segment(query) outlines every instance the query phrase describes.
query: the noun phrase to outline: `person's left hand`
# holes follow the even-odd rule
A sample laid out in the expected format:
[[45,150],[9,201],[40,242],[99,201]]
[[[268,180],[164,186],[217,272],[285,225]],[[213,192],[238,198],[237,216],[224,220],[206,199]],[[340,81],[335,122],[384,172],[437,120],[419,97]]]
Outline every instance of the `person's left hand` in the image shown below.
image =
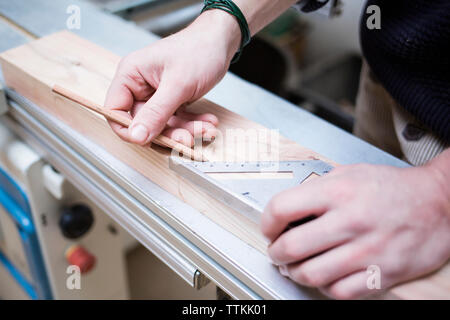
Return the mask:
[[[351,299],[363,297],[375,292],[367,287],[368,276],[367,268],[372,265],[379,266],[381,273],[381,288],[387,288],[395,284],[426,274],[442,266],[450,258],[450,199],[446,193],[448,188],[442,178],[430,167],[400,169],[392,167],[367,165],[340,166],[326,176],[303,184],[293,189],[281,193],[272,199],[262,216],[261,227],[264,235],[272,242],[268,249],[269,255],[282,274],[303,285],[318,288],[328,296],[339,299]],[[286,231],[289,224],[312,215],[317,216],[316,219]]]

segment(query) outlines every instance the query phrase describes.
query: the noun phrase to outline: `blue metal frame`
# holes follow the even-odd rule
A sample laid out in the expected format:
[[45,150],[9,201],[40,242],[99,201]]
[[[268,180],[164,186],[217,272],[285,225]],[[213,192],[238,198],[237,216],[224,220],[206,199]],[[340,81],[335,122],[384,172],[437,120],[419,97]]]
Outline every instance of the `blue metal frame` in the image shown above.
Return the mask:
[[22,288],[28,295],[31,299],[38,299],[37,293],[33,287],[28,281],[25,277],[10,261],[0,250],[0,262],[10,274]]
[[0,204],[11,217],[14,221],[18,229],[19,234],[21,238],[33,280],[33,284],[30,284],[22,274],[8,259],[0,250],[0,261],[17,282],[32,299],[52,299],[51,291],[38,239],[31,215],[31,212],[27,196],[18,184],[0,167]]

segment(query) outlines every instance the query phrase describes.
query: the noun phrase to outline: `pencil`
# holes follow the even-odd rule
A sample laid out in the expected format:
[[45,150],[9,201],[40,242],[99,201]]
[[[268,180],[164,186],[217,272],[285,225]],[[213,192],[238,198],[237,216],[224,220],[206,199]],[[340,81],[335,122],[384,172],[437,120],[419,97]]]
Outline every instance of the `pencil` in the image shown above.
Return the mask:
[[[128,128],[131,124],[132,120],[112,110],[107,109],[102,106],[91,101],[69,90],[58,85],[53,85],[52,91],[70,100],[75,102],[84,107],[97,113],[102,115],[108,120],[115,122],[123,126]],[[163,135],[160,135],[151,141],[158,145],[172,149],[188,157],[193,160],[198,161],[207,161],[205,157],[200,153],[182,144]]]

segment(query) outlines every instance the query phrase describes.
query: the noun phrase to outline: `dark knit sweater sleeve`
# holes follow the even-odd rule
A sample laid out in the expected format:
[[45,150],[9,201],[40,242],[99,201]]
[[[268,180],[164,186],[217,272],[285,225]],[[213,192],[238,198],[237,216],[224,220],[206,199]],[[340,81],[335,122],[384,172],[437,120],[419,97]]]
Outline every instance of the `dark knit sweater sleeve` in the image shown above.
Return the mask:
[[302,11],[306,13],[312,12],[318,10],[324,6],[330,1],[328,0],[302,0],[296,5],[294,6],[296,7]]
[[363,52],[373,72],[396,101],[436,134],[446,141],[450,143],[450,0],[369,0],[366,6],[375,5],[380,6],[381,18],[381,29],[370,30],[367,26],[368,14],[363,15],[360,34]]

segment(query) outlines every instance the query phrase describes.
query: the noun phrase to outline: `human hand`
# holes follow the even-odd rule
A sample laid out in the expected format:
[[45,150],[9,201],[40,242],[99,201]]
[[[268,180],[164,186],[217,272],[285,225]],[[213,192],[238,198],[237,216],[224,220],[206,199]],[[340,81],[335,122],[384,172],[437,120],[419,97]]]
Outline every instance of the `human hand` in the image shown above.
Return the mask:
[[[326,176],[304,184],[275,196],[268,205],[262,217],[261,227],[264,235],[272,242],[268,250],[269,255],[282,274],[303,285],[318,288],[328,296],[339,299],[351,299],[364,297],[374,292],[367,287],[368,275],[366,271],[370,265],[377,265],[381,271],[381,285],[383,289],[428,273],[442,266],[450,257],[450,196],[448,178],[431,165],[423,167],[402,169],[384,166],[364,165],[340,166]],[[316,219],[284,232],[289,224],[314,214]],[[448,172],[448,151],[446,166]]]
[[161,133],[175,140],[188,146],[193,146],[194,137],[203,136],[208,140],[216,135],[215,127],[218,123],[217,117],[209,113],[198,115],[186,112],[184,106],[200,98],[216,85],[224,77],[232,58],[239,46],[240,38],[240,32],[239,27],[235,19],[227,13],[219,10],[212,10],[204,13],[186,29],[131,54],[121,60],[106,97],[105,106],[134,120],[128,129],[114,122],[110,122],[111,127],[120,137],[126,141],[142,145],[148,144],[153,139]]

